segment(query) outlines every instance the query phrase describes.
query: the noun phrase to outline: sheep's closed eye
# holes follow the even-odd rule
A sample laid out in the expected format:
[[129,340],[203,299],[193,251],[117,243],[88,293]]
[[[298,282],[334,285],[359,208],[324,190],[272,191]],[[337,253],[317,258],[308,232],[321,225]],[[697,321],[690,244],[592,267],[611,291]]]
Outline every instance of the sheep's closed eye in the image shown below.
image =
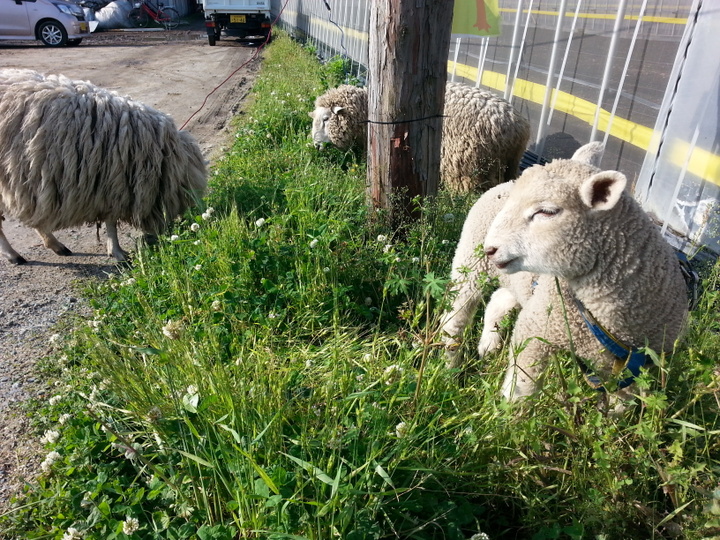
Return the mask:
[[530,219],[532,220],[541,219],[547,219],[551,218],[560,214],[562,210],[561,208],[551,207],[540,207],[533,212]]

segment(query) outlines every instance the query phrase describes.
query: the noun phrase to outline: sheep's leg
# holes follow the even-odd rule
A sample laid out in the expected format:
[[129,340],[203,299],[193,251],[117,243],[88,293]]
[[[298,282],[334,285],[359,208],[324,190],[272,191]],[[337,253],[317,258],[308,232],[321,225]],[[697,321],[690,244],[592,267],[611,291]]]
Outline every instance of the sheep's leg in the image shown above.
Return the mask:
[[25,264],[27,261],[13,249],[9,242],[5,236],[2,227],[3,216],[0,213],[0,251],[11,263],[16,264]]
[[452,308],[443,315],[441,326],[445,348],[446,364],[448,368],[455,368],[460,367],[462,360],[460,352],[460,342],[464,331],[469,322],[473,319],[482,296],[481,292],[474,283],[478,276],[476,272],[470,272],[459,284]]
[[107,237],[107,255],[115,258],[119,262],[127,261],[127,253],[120,246],[117,231],[117,222],[113,221],[105,221]]
[[68,256],[73,254],[67,247],[57,240],[55,236],[51,232],[47,232],[39,229],[35,229],[37,233],[42,240],[45,246],[53,251],[58,255],[63,256]]
[[498,329],[498,325],[505,316],[513,309],[520,305],[515,296],[508,288],[500,288],[495,291],[487,305],[485,310],[482,334],[478,346],[478,351],[481,358],[489,352],[499,348],[502,340]]
[[518,352],[513,351],[510,355],[509,366],[501,390],[502,395],[509,401],[514,401],[534,394],[545,366],[542,360],[550,355],[547,344],[538,339],[532,338],[526,343],[521,345],[522,350]]

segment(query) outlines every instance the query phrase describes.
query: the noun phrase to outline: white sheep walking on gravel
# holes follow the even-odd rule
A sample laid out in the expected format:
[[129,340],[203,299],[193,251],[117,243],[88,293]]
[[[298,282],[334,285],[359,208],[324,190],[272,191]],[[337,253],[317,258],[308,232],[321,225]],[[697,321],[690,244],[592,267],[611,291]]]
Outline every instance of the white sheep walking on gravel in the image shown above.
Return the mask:
[[179,131],[169,116],[141,103],[98,87],[88,82],[71,80],[61,75],[43,75],[30,70],[0,69],[0,252],[16,265],[26,262],[11,246],[1,230],[2,215],[8,215],[35,229],[47,247],[60,255],[70,255],[71,251],[53,236],[52,231],[104,220],[108,234],[107,253],[120,261],[126,258],[117,238],[117,222],[122,221],[140,229],[148,236],[159,234],[168,223],[200,198],[206,189],[206,167],[199,146],[189,133]]
[[[527,169],[516,182],[503,185],[485,194],[468,215],[453,263],[453,277],[458,294],[442,321],[451,367],[460,365],[456,347],[466,326],[470,323],[482,294],[476,283],[483,272],[500,277],[500,288],[494,292],[485,310],[485,318],[478,350],[481,357],[502,344],[497,324],[512,308],[521,308],[512,333],[509,365],[501,392],[510,401],[533,394],[541,383],[549,357],[560,350],[574,351],[576,356],[590,363],[594,383],[606,383],[619,375],[618,395],[626,400],[633,377],[619,376],[632,350],[632,371],[635,376],[646,357],[638,349],[646,346],[656,351],[670,352],[683,330],[687,315],[687,289],[676,254],[636,201],[626,191],[626,177],[617,171],[603,171],[590,164],[603,148],[598,142],[581,148],[573,160],[560,160]],[[484,231],[484,257],[476,253]],[[610,338],[595,337],[599,328]],[[586,163],[577,160],[582,155]]]
[[[458,83],[448,83],[446,88],[441,151],[441,181],[448,189],[458,192],[480,191],[490,186],[515,178],[530,135],[530,126],[526,119],[517,113],[510,103],[492,93]],[[342,149],[365,146],[367,137],[368,98],[366,89],[348,85],[342,85],[327,92],[316,99],[314,111],[308,114],[313,118],[312,137],[317,147],[327,142]]]

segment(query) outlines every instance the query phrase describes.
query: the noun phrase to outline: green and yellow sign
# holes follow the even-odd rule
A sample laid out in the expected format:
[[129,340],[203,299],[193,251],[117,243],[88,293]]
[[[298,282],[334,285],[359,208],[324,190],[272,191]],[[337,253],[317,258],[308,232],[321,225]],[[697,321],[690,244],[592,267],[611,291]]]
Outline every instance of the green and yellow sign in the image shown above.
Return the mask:
[[496,36],[500,34],[501,18],[499,9],[498,0],[455,0],[452,28],[452,34],[460,34],[482,36]]

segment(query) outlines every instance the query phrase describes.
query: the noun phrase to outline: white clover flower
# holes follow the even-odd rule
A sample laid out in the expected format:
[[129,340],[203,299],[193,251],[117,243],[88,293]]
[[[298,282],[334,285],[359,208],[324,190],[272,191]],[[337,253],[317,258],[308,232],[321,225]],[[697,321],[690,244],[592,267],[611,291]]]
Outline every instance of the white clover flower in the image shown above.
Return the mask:
[[192,385],[192,384],[188,386],[186,390],[186,393],[190,395],[194,395],[198,393],[198,388],[196,385]]
[[401,379],[405,369],[398,365],[394,364],[387,367],[384,371],[384,377],[386,380],[386,384],[389,385],[396,381]]
[[406,422],[402,421],[396,425],[395,430],[395,434],[397,438],[404,438],[407,433],[408,428]]
[[490,536],[483,532],[479,532],[481,533],[474,534],[470,539],[471,540],[490,540]]
[[130,460],[134,460],[141,451],[142,447],[139,443],[133,443],[131,447],[124,447],[124,454],[125,458]]
[[139,520],[136,518],[128,516],[125,520],[123,524],[123,533],[127,535],[131,535],[136,532],[139,528]]
[[123,284],[126,286],[132,286],[136,284],[136,279],[131,277],[132,278],[127,279]]
[[191,517],[193,512],[194,512],[194,508],[192,506],[186,505],[181,505],[177,515],[179,517],[187,519]]
[[455,215],[451,213],[445,213],[442,218],[444,222],[449,223],[454,222],[455,218]]
[[394,260],[394,262],[398,263],[401,262],[402,258],[401,260],[401,257],[396,257]]
[[380,234],[382,235],[378,235],[377,240],[378,243],[384,243],[387,241],[387,237],[388,236]]
[[136,459],[138,454],[143,447],[138,443],[134,443],[130,446],[120,443],[112,443],[112,447],[119,451],[123,452],[125,459],[132,460]]
[[201,216],[203,220],[207,220],[211,219],[211,214],[207,212],[203,212]]
[[44,434],[39,441],[42,443],[49,443],[51,444],[57,442],[60,436],[60,432],[53,430],[46,430]]
[[211,305],[211,310],[217,312],[222,310],[222,302],[219,300],[214,300]]
[[449,240],[445,239],[441,241],[442,245],[447,245],[451,242]]
[[172,236],[171,234],[170,241],[172,241],[173,242],[179,240],[179,236],[175,234],[173,234]]
[[155,406],[148,411],[148,417],[152,422],[156,422],[162,418],[163,416],[162,410],[159,407]]
[[323,272],[327,274],[328,273],[331,271],[329,267],[324,267],[323,270]]
[[366,362],[368,362],[372,360],[373,358],[372,354],[370,353],[365,353],[363,356],[363,360]]
[[309,243],[309,247],[312,249],[316,247],[318,245],[319,241],[319,240],[315,238]]
[[200,228],[200,224],[196,222],[195,222],[191,224],[190,228],[193,232],[197,232]]
[[55,451],[51,451],[46,457],[46,458],[41,464],[41,468],[43,472],[49,472],[51,469],[53,464],[62,458],[62,457],[59,453]]
[[90,395],[88,397],[88,401],[93,402],[93,403],[98,401],[100,396],[98,387],[95,385],[93,385],[91,391]]
[[52,344],[58,343],[61,339],[61,338],[60,334],[54,334],[49,337],[49,342]]
[[162,333],[170,339],[175,340],[179,339],[182,326],[181,322],[178,321],[168,320],[166,324],[162,328]]
[[259,219],[255,221],[255,224],[257,228],[261,227],[265,224],[266,220],[263,218],[259,218]]
[[61,425],[63,425],[67,423],[72,417],[72,415],[68,413],[65,413],[58,418],[58,423]]
[[69,527],[62,537],[62,540],[78,540],[82,538],[82,534],[79,530],[74,527]]
[[197,240],[193,242],[194,243],[192,244],[197,246],[201,244],[201,241],[199,240]]
[[205,213],[206,213],[211,216],[215,211],[216,210],[212,207],[208,207]]
[[194,266],[194,270],[196,271],[200,271],[202,269],[202,265],[201,264],[197,264]]
[[63,398],[63,396],[59,395],[55,395],[48,399],[48,401],[49,405],[53,406],[59,403]]
[[390,244],[386,244],[383,249],[383,253],[387,253],[392,249],[392,245]]
[[274,319],[278,317],[278,314],[274,312],[270,312],[268,315],[269,320],[270,319]]
[[88,325],[92,328],[96,330],[98,330],[100,327],[102,323],[101,320],[95,319],[93,320],[88,322]]

